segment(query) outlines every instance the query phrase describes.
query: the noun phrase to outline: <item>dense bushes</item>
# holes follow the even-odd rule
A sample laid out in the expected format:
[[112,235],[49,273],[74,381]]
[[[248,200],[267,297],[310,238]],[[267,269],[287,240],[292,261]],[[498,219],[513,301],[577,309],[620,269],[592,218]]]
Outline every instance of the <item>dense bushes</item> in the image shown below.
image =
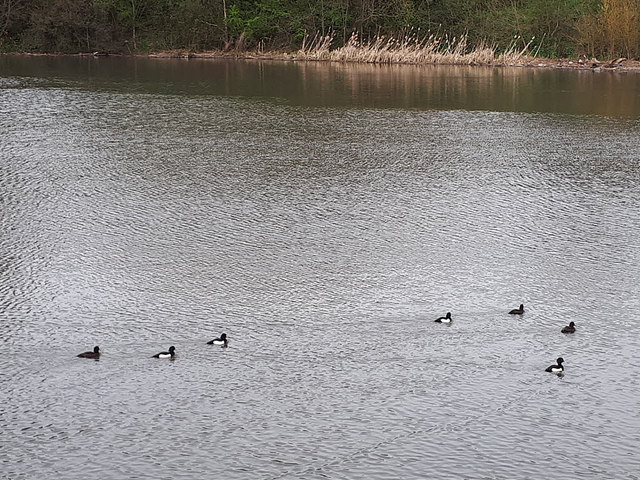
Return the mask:
[[640,53],[640,0],[293,0],[0,0],[0,50],[53,51],[57,52],[100,51],[128,52],[164,49],[186,49],[195,50],[244,48],[293,49],[299,47],[306,33],[333,33],[336,47],[347,41],[355,31],[360,38],[371,38],[386,34],[401,36],[411,30],[424,35],[428,32],[456,37],[466,34],[472,47],[483,42],[505,49],[515,44],[531,43],[533,50],[545,56],[568,56],[580,54],[603,57],[638,57]]
[[592,55],[598,55],[612,57],[620,57],[635,58],[640,56],[640,0],[603,0],[602,4],[590,14],[583,16],[578,24],[582,46]]

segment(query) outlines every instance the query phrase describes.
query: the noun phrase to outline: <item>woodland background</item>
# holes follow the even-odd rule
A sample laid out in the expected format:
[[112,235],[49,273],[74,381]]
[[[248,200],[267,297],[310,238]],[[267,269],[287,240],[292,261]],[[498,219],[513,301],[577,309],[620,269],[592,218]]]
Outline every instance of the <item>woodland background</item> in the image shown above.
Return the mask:
[[189,51],[232,50],[290,51],[301,47],[306,35],[333,35],[333,46],[342,46],[354,32],[363,40],[384,36],[433,35],[450,38],[466,35],[469,46],[490,45],[499,50],[520,43],[543,57],[568,57],[582,55],[604,59],[621,57],[636,58],[640,57],[640,0],[289,0],[0,0],[0,51],[76,53],[80,52],[133,53],[180,49]]

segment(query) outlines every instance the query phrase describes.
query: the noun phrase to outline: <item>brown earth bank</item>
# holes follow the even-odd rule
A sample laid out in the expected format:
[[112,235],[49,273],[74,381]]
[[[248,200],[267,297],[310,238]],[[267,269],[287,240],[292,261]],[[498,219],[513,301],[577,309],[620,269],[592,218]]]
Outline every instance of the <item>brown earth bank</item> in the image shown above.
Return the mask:
[[[566,69],[627,72],[640,73],[640,60],[631,60],[624,58],[620,58],[613,60],[600,60],[593,58],[572,58],[554,59],[526,56],[521,56],[512,61],[506,62],[461,62],[442,60],[431,62],[364,62],[357,60],[350,61],[346,60],[341,63],[373,63],[386,64],[390,63],[416,65],[420,64],[427,65],[459,65],[505,67],[520,67],[558,69]],[[150,58],[172,58],[193,59],[220,58],[246,60],[288,61],[330,62],[335,60],[317,58],[307,55],[301,55],[297,53],[275,52],[227,52],[217,51],[195,52],[174,50],[139,54],[112,54],[99,52],[71,54],[39,53],[5,53],[0,55],[39,56],[90,56],[99,57],[104,56]]]
[[[552,59],[524,56],[512,62],[506,63],[471,63],[467,65],[476,66],[491,66],[502,67],[506,66],[567,69],[588,69],[598,71],[602,70],[636,72],[640,73],[640,61],[623,58],[605,61],[596,59],[578,58]],[[262,54],[210,52],[160,52],[144,55],[149,57],[162,58],[224,58],[255,59],[289,61],[332,61],[298,56],[294,53],[278,53]],[[435,64],[465,65],[459,63],[443,61],[439,62],[425,62],[424,65]],[[412,62],[396,62],[400,64],[419,64]],[[350,63],[363,63],[354,61]]]

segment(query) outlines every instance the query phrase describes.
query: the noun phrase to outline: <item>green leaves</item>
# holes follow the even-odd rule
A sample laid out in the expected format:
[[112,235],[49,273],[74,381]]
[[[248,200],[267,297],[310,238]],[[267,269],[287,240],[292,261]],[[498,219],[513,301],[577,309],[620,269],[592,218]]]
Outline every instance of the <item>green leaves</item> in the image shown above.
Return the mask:
[[485,43],[504,50],[516,45],[519,49],[535,38],[530,50],[549,56],[579,54],[633,57],[640,55],[640,0],[272,0],[5,0],[0,2],[0,26],[5,25],[0,37],[0,47],[26,50],[70,52],[103,50],[117,52],[130,52],[143,49],[225,49],[235,46],[298,49],[306,34],[333,35],[335,48],[344,44],[355,31],[363,41],[382,36],[402,37],[409,31],[458,37],[465,35],[471,47]]

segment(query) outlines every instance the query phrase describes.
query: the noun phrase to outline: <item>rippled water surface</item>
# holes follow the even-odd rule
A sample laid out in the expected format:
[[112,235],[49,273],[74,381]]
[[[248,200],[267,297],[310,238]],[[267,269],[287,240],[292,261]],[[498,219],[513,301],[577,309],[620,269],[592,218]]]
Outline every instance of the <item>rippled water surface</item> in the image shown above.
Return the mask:
[[[605,73],[446,69],[174,61],[105,59],[19,59],[0,59],[0,306],[0,478],[302,478],[306,479],[477,478],[640,478],[640,126],[636,77]],[[543,372],[560,355],[566,360],[563,378]],[[99,362],[75,357],[96,345],[104,352]],[[172,344],[179,354],[174,361],[150,358]],[[229,349],[205,344],[224,331],[230,339]],[[432,322],[449,310],[455,320],[450,326]],[[562,336],[560,328],[574,320],[578,333]],[[522,303],[526,314],[515,317],[505,313]]]

